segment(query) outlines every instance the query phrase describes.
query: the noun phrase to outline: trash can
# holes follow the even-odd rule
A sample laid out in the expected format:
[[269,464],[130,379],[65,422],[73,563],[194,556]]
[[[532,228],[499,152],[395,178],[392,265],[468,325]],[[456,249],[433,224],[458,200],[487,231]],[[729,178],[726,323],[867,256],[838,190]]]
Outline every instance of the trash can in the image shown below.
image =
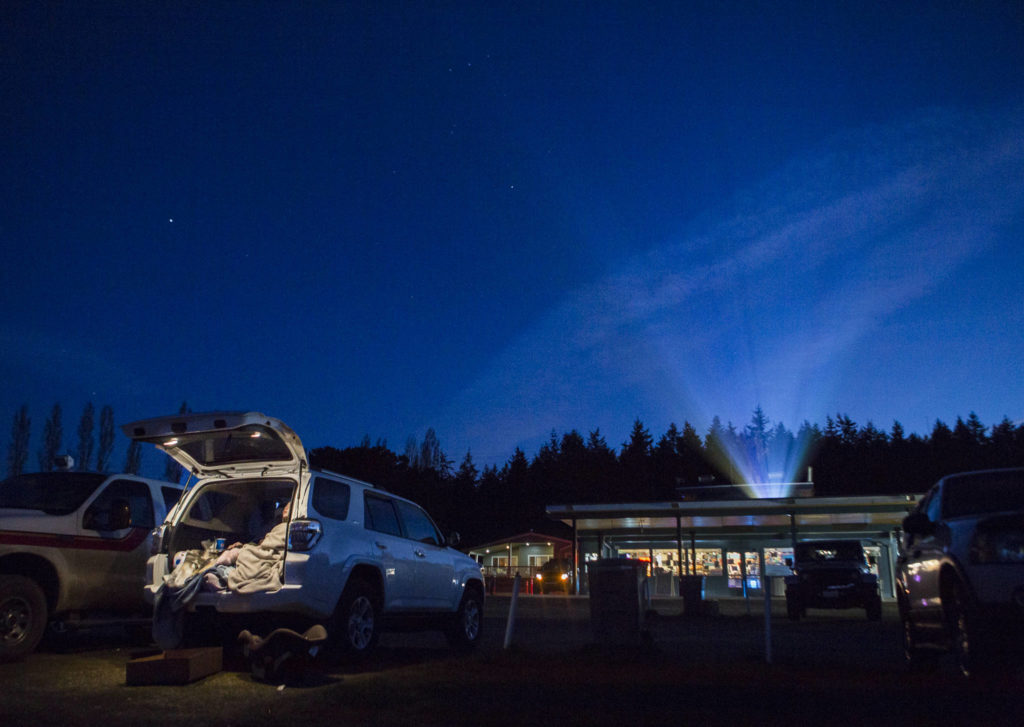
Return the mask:
[[705,578],[701,575],[683,575],[680,580],[680,593],[684,602],[684,615],[698,615],[702,612],[704,597]]
[[596,642],[606,644],[639,644],[644,640],[646,616],[651,602],[645,563],[625,558],[614,558],[588,562],[589,593],[592,633]]

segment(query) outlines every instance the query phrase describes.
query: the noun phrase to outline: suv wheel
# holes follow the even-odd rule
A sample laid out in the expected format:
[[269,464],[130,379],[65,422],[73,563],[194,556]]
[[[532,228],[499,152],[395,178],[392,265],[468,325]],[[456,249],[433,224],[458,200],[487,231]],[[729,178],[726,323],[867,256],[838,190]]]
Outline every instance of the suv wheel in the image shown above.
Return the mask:
[[932,671],[937,665],[937,653],[933,650],[926,650],[921,648],[916,627],[907,614],[903,613],[901,608],[902,638],[902,644],[905,660],[910,669],[916,671]]
[[957,667],[965,677],[974,677],[982,675],[990,666],[990,656],[979,633],[966,589],[961,582],[955,582],[953,589],[953,596],[949,616],[952,638],[952,650]]
[[380,635],[379,599],[376,590],[363,579],[355,579],[347,585],[335,614],[334,624],[337,642],[348,656],[361,657],[370,653],[375,647]]
[[47,607],[43,592],[35,582],[25,577],[13,575],[0,576],[0,662],[13,661],[22,659],[34,650],[44,634],[47,621]]
[[467,589],[451,624],[446,632],[447,639],[452,648],[462,651],[470,650],[478,643],[481,632],[483,612],[481,594],[475,589]]

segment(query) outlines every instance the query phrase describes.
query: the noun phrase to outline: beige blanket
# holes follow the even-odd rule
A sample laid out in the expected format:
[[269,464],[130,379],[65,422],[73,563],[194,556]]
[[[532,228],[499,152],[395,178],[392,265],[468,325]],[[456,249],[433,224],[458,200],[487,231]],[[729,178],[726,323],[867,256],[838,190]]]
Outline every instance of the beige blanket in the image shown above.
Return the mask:
[[283,556],[287,541],[287,522],[282,522],[274,527],[259,543],[251,543],[241,546],[234,568],[228,576],[228,587],[232,592],[245,593],[276,590],[282,586]]

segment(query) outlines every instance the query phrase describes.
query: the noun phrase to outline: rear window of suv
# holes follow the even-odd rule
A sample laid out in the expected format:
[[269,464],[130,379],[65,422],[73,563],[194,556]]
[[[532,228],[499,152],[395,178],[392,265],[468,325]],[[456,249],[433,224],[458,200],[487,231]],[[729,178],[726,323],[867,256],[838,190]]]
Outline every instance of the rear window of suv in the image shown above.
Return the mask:
[[1024,510],[1024,471],[1010,471],[1008,472],[986,472],[948,478],[944,484],[943,512],[944,518],[952,518],[976,515],[980,514]]
[[348,516],[351,492],[348,484],[322,477],[317,477],[314,482],[312,503],[315,510],[323,516],[338,520],[345,520]]

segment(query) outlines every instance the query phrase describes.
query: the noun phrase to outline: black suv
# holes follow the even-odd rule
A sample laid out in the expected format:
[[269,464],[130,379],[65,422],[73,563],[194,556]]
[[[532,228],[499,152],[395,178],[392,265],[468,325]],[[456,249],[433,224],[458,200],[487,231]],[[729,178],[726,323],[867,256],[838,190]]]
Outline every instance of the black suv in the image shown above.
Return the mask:
[[854,540],[823,540],[797,543],[795,550],[794,574],[785,578],[786,588],[787,614],[790,619],[797,620],[806,613],[806,608],[839,609],[863,607],[869,620],[881,620],[881,601],[877,576],[872,572],[861,542]]
[[546,562],[536,573],[536,588],[539,593],[560,593],[567,594],[571,593],[573,585],[572,572],[572,562],[567,559],[553,558]]
[[1024,640],[1024,469],[1003,469],[954,474],[939,480],[903,522],[904,536],[897,571],[897,598],[903,629],[903,644],[906,657],[911,666],[934,665],[936,655],[951,651],[962,674],[973,676],[992,668],[1001,656],[1018,656]]

